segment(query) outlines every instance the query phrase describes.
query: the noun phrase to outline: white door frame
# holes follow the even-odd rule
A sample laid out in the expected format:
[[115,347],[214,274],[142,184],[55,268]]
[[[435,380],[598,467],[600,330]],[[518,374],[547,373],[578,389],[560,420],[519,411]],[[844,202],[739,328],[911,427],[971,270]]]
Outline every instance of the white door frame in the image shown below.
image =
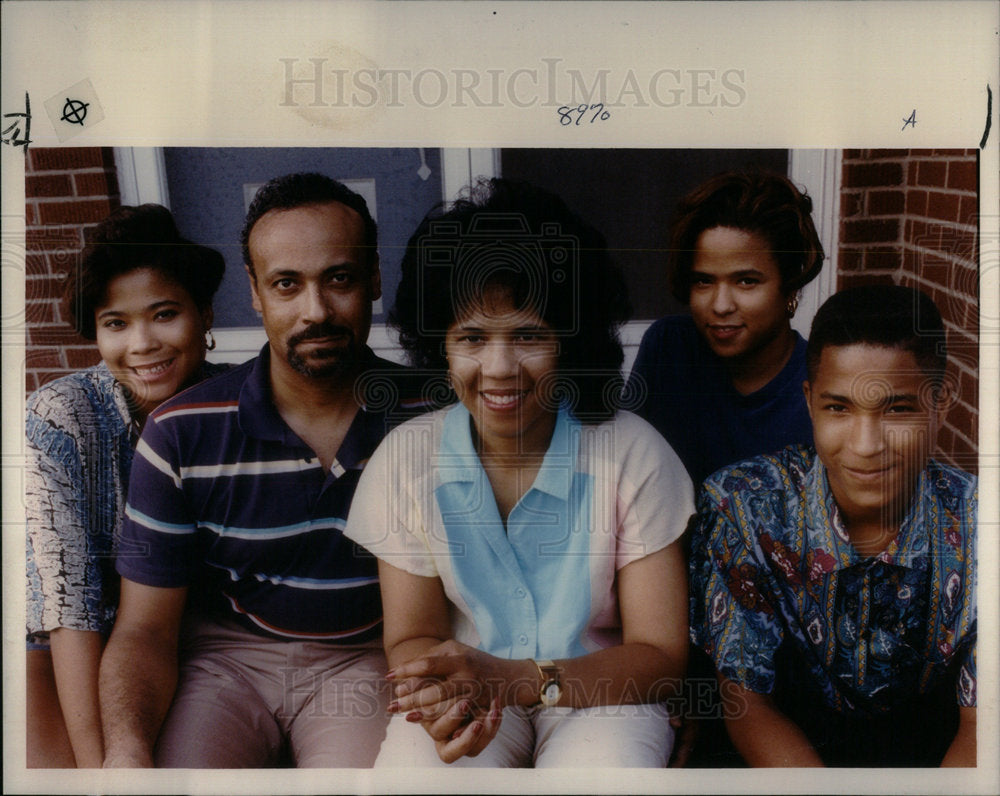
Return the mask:
[[[802,290],[799,307],[792,324],[803,336],[807,336],[812,319],[820,305],[836,290],[836,255],[838,244],[842,155],[840,150],[794,150],[789,150],[789,178],[808,193],[813,201],[813,216],[827,259],[819,275]],[[163,148],[114,148],[122,204],[131,205],[153,202],[170,207]],[[442,196],[451,202],[478,178],[501,176],[500,150],[489,148],[441,149]],[[235,362],[254,356],[265,340],[262,328],[215,329],[218,346],[211,356],[212,360]],[[630,369],[641,337],[652,320],[632,320],[621,332],[626,352],[625,373]],[[380,355],[399,361],[401,357],[395,338],[383,324],[373,324],[370,343]]]
[[837,273],[837,255],[839,243],[840,197],[842,150],[789,150],[789,165],[788,176],[798,186],[806,190],[813,202],[813,217],[825,254],[824,266],[817,277],[802,289],[798,311],[793,319],[792,326],[807,338],[812,319],[821,304],[836,291]]

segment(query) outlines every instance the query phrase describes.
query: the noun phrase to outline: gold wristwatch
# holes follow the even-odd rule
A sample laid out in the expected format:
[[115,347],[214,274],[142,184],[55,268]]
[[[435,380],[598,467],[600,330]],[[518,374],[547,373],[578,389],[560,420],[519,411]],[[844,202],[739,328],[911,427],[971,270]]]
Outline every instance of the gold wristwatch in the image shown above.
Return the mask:
[[556,706],[561,697],[560,668],[551,660],[542,660],[538,661],[532,660],[538,670],[541,680],[538,704],[548,707]]

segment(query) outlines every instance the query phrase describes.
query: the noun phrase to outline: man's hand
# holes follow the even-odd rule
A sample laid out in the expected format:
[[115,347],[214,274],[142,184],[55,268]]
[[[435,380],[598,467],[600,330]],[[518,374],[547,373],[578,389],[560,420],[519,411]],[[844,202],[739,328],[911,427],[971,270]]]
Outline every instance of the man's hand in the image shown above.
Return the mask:
[[142,585],[123,577],[119,610],[112,633],[101,660],[100,677],[100,695],[105,754],[104,767],[153,767],[152,750],[176,689],[178,637],[187,588],[162,588]]

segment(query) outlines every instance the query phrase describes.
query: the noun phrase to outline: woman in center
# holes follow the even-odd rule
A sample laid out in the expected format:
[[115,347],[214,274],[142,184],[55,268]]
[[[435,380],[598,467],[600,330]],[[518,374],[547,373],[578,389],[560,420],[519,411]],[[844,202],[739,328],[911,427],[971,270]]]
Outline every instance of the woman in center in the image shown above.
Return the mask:
[[427,216],[408,243],[392,320],[415,367],[446,379],[458,402],[397,427],[372,456],[355,494],[346,534],[378,556],[393,715],[376,766],[460,765],[486,767],[663,767],[674,743],[668,707],[680,694],[687,653],[686,581],[679,539],[693,510],[693,489],[682,463],[652,426],[626,411],[618,411],[623,354],[616,329],[629,315],[625,286],[600,233],[569,211],[560,198],[525,184],[496,179],[478,184],[468,197]]

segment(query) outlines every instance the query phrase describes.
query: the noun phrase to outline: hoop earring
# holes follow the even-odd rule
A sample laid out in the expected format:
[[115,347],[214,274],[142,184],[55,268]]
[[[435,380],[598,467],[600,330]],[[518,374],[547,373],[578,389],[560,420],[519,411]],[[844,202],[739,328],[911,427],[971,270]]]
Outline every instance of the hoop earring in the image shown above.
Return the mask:
[[217,343],[210,328],[205,333],[206,350],[211,351],[216,348]]
[[789,318],[793,317],[798,308],[799,300],[797,295],[792,295],[788,300],[786,304],[786,312]]

